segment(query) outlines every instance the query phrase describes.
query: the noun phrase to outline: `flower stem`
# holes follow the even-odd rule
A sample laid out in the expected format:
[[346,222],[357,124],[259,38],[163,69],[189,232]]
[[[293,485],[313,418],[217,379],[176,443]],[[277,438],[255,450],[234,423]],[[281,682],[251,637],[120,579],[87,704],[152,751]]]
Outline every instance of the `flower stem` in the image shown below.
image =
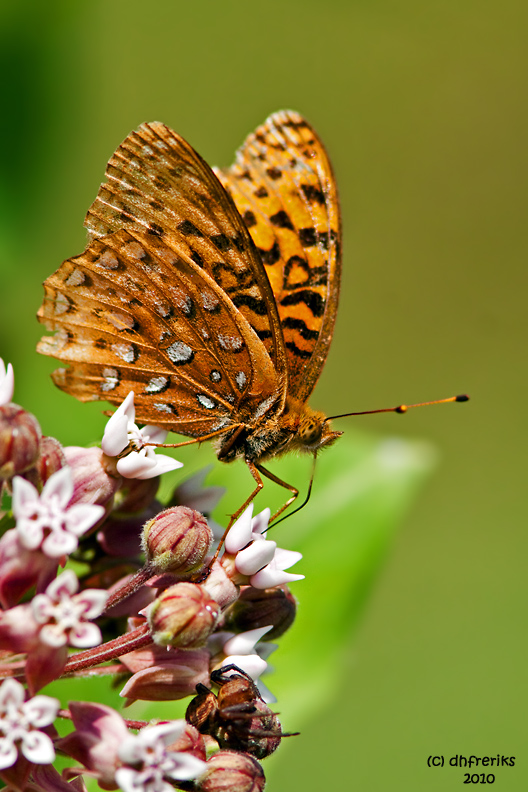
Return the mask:
[[106,603],[104,613],[120,602],[133,594],[147,581],[155,574],[152,564],[148,562],[132,576],[132,578],[110,595]]
[[69,659],[63,671],[63,675],[78,671],[119,657],[130,652],[153,643],[148,624],[144,625],[104,644],[78,653]]

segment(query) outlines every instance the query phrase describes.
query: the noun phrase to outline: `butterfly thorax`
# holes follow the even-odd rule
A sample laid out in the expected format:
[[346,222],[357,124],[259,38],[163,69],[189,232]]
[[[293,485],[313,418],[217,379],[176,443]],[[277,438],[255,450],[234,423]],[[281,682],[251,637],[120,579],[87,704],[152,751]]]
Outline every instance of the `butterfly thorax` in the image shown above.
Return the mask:
[[323,447],[331,444],[343,433],[332,430],[323,412],[312,410],[307,404],[289,397],[282,413],[273,415],[266,420],[261,418],[254,425],[250,423],[236,427],[227,437],[223,438],[217,450],[218,459],[227,462],[240,458],[254,462],[262,462],[293,450],[314,454]]

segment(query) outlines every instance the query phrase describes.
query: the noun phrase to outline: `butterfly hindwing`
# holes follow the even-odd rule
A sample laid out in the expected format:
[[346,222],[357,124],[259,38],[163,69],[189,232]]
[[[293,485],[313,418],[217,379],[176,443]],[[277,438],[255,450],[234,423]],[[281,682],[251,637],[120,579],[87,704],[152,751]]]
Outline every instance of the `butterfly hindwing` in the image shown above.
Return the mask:
[[326,359],[332,336],[337,308],[341,266],[341,228],[336,185],[330,164],[323,145],[309,124],[298,114],[291,111],[282,111],[273,115],[247,139],[238,152],[232,168],[216,172],[233,199],[260,253],[274,293],[282,329],[288,365],[288,394],[304,402],[314,387]]

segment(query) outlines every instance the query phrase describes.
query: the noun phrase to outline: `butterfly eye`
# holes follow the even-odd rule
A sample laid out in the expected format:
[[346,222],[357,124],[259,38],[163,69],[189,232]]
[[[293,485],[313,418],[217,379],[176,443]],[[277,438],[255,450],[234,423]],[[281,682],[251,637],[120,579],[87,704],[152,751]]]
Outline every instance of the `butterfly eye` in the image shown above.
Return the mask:
[[322,432],[322,424],[316,421],[312,418],[309,418],[302,422],[297,433],[302,444],[307,446],[311,446],[315,444],[320,440]]

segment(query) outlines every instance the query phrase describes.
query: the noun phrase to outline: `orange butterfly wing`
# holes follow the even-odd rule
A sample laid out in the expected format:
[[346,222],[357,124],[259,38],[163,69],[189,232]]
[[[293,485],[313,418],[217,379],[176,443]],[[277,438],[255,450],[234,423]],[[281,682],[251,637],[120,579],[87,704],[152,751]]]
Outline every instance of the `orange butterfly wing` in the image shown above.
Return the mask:
[[238,152],[232,168],[216,173],[232,197],[259,251],[274,293],[283,334],[288,366],[288,394],[303,402],[307,400],[317,381],[327,356],[333,333],[339,294],[341,266],[341,226],[337,190],[331,166],[323,145],[309,124],[297,112],[283,111],[270,116],[264,124],[248,137]]
[[121,230],[93,241],[82,255],[67,260],[45,283],[45,298],[37,318],[57,335],[40,340],[38,351],[69,363],[70,367],[54,371],[53,379],[60,388],[84,401],[102,399],[119,405],[132,389],[135,393],[136,416],[139,422],[153,424],[193,437],[198,437],[243,422],[265,404],[269,407],[280,402],[280,383],[269,355],[249,324],[218,284],[181,249],[179,255],[156,236]]

